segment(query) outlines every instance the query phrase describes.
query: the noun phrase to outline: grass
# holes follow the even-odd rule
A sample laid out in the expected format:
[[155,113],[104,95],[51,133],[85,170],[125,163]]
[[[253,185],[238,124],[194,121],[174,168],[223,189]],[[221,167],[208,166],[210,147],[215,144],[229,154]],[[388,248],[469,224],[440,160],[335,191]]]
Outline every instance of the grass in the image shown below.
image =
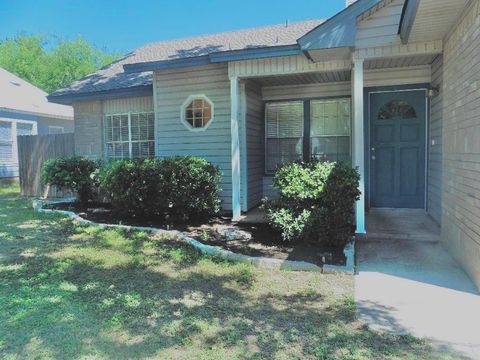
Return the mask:
[[45,359],[50,358],[83,359],[102,358],[223,359],[445,359],[458,357],[435,352],[427,342],[407,336],[401,337],[371,331],[363,327],[355,318],[355,306],[352,296],[353,278],[346,275],[325,275],[309,272],[263,271],[241,264],[234,264],[202,255],[172,238],[153,237],[144,233],[97,229],[76,224],[60,216],[35,213],[31,208],[31,201],[20,197],[16,186],[3,186],[0,191],[0,356],[5,359]]

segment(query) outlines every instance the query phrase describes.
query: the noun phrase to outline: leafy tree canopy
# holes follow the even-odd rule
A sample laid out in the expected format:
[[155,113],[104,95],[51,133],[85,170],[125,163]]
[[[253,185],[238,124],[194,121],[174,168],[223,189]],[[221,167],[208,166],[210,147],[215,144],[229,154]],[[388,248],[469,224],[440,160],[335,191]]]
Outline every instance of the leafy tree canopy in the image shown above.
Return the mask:
[[80,36],[72,40],[66,40],[55,36],[35,35],[17,35],[17,36],[0,41],[0,66],[49,93],[64,87],[81,78],[111,63],[119,58],[119,54],[110,53],[93,45]]

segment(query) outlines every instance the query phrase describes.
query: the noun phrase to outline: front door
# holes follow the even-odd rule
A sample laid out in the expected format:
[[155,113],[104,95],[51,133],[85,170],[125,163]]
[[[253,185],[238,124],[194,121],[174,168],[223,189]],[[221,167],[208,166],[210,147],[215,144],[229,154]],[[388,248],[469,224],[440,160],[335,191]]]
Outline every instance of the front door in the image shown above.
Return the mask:
[[426,90],[413,90],[411,91],[399,91],[370,93],[370,206],[386,208],[424,208],[425,204],[426,124]]

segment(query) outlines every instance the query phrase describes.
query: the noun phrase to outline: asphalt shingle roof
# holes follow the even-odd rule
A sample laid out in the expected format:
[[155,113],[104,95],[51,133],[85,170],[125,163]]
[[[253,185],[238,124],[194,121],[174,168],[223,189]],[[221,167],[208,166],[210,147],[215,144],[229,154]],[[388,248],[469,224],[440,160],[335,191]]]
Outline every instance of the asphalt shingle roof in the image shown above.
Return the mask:
[[152,81],[152,72],[132,73],[125,73],[122,65],[155,61],[165,61],[191,58],[226,51],[292,45],[296,44],[297,39],[321,24],[324,20],[309,20],[307,21],[272,26],[199,36],[176,40],[159,42],[148,44],[138,49],[116,62],[66,87],[51,94],[52,97],[82,94],[151,85]]

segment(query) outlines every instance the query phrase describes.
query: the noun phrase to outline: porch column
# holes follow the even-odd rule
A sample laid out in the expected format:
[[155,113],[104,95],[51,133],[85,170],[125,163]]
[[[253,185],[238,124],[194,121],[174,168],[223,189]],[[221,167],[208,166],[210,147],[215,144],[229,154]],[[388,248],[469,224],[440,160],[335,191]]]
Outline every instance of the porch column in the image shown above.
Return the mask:
[[230,91],[231,113],[231,143],[232,189],[232,205],[233,221],[239,220],[241,215],[240,188],[240,149],[239,126],[239,117],[240,107],[239,94],[240,90],[238,77],[235,76],[230,78]]
[[360,199],[356,204],[356,234],[366,234],[365,223],[365,177],[364,138],[364,68],[363,70],[364,60],[353,60],[352,81],[353,122],[353,157],[354,167],[358,168],[360,175],[360,180],[359,189],[361,192]]

